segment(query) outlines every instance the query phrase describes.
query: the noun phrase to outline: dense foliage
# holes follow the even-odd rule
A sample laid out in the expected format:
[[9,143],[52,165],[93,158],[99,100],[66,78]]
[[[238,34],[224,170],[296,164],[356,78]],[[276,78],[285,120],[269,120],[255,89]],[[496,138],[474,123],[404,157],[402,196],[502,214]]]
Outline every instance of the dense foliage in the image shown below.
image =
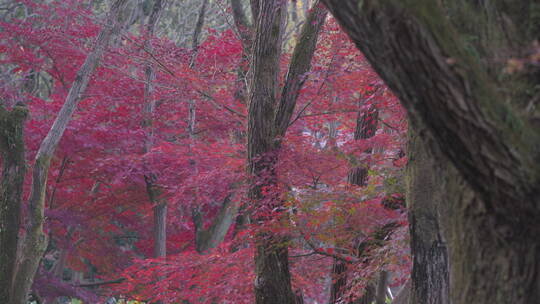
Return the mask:
[[[48,245],[31,292],[38,298],[51,300],[63,296],[78,298],[88,303],[98,303],[114,296],[153,302],[176,303],[253,303],[253,245],[260,231],[271,231],[288,239],[295,292],[303,295],[305,303],[327,303],[331,284],[339,279],[331,273],[335,260],[347,263],[347,289],[342,299],[357,299],[382,270],[391,272],[392,286],[401,286],[409,273],[408,230],[403,195],[403,178],[406,120],[405,113],[396,99],[333,20],[329,17],[319,38],[311,70],[305,77],[291,125],[282,141],[279,160],[275,167],[278,187],[262,189],[285,202],[286,210],[254,209],[247,196],[245,135],[247,107],[241,70],[245,67],[243,44],[235,27],[207,24],[203,29],[200,45],[195,49],[158,34],[148,38],[142,19],[126,26],[108,49],[73,117],[52,160],[46,197],[46,233],[50,236]],[[23,102],[31,114],[24,128],[28,162],[32,161],[41,141],[45,137],[98,33],[103,21],[95,1],[76,0],[48,1],[17,0],[9,3],[10,13],[0,21],[1,99],[7,109]],[[148,179],[159,189],[159,200],[168,205],[166,258],[153,258],[153,204],[148,192]],[[272,219],[261,224],[256,221],[231,221],[219,246],[200,252],[198,243],[200,230],[209,233],[224,212],[224,205],[232,217],[240,219],[255,215]],[[352,185],[348,177],[352,168],[366,168],[368,178],[365,185]],[[292,33],[284,45],[287,50],[281,59],[282,79],[290,60],[290,46],[295,44],[298,35]],[[361,121],[377,130],[371,138],[354,138]],[[155,72],[151,96],[146,96],[146,70],[149,65]],[[144,110],[150,98],[156,105],[149,124]],[[223,9],[222,14],[230,14],[228,1],[212,1]],[[24,190],[28,194],[31,177],[29,172]],[[289,28],[294,32],[295,20],[289,20]],[[304,4],[294,2],[295,10]]]

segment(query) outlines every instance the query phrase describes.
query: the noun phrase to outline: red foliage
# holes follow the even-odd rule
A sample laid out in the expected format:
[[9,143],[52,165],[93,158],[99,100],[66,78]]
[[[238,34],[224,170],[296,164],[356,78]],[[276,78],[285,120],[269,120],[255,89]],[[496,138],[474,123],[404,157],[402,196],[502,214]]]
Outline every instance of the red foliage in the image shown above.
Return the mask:
[[[110,291],[99,291],[100,295],[120,294],[149,301],[162,300],[166,303],[189,299],[191,303],[251,303],[254,277],[252,244],[256,229],[269,229],[289,236],[294,287],[303,291],[306,303],[320,303],[326,300],[333,256],[340,256],[351,264],[349,277],[363,278],[352,285],[349,294],[358,296],[364,283],[381,268],[391,270],[398,282],[407,274],[410,262],[408,255],[406,217],[402,210],[389,210],[380,203],[384,198],[400,191],[400,174],[406,160],[402,155],[406,126],[405,113],[393,96],[333,20],[329,20],[319,40],[313,67],[301,92],[292,124],[284,139],[277,168],[279,188],[264,190],[276,194],[287,202],[289,219],[277,217],[265,227],[250,227],[235,236],[231,229],[221,247],[205,255],[196,253],[191,210],[196,206],[205,213],[205,225],[209,225],[227,195],[237,201],[245,201],[245,141],[237,133],[245,128],[246,105],[235,97],[237,70],[241,60],[242,46],[232,30],[210,32],[200,47],[195,68],[188,66],[191,52],[164,38],[152,38],[153,56],[142,50],[144,36],[126,33],[107,53],[62,140],[49,174],[47,225],[54,251],[68,251],[67,268],[106,280],[125,276],[125,281]],[[53,1],[45,3],[18,0],[36,12],[28,18],[1,24],[0,43],[3,61],[17,81],[0,86],[0,95],[9,105],[24,99],[30,108],[32,118],[25,127],[29,161],[61,106],[75,75],[100,27],[98,20],[82,1]],[[169,204],[167,259],[152,259],[152,205],[148,199],[144,176],[155,175],[162,197]],[[150,62],[156,71],[154,98],[158,104],[151,130],[142,126],[144,99],[144,66]],[[356,258],[356,246],[377,229],[393,221],[401,223],[383,247],[371,250],[369,259]],[[353,140],[358,112],[371,107],[380,111],[379,132],[368,140]],[[354,187],[347,184],[347,172],[357,162],[370,166],[368,187]],[[50,82],[50,92],[39,94],[22,89],[31,74]],[[196,139],[187,135],[188,100],[195,102],[197,131]],[[143,144],[150,136],[154,144],[150,152],[144,153]],[[284,71],[289,60],[286,54],[282,62]],[[42,285],[51,280],[38,280]],[[54,260],[50,253],[45,259]]]

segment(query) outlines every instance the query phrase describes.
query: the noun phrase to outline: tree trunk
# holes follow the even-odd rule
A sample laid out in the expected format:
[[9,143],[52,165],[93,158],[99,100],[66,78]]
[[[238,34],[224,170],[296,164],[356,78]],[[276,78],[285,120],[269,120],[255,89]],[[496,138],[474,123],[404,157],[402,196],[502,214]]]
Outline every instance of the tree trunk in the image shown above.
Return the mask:
[[[540,8],[534,0],[513,3],[509,1],[351,0],[322,0],[379,74],[399,98],[407,110],[412,121],[423,129],[416,130],[435,156],[439,166],[427,173],[441,179],[444,195],[444,209],[435,231],[427,231],[437,242],[413,249],[431,258],[424,269],[414,269],[412,298],[426,293],[419,289],[425,278],[445,264],[445,252],[440,246],[446,240],[450,265],[450,287],[443,281],[424,282],[429,286],[446,285],[440,289],[450,288],[450,300],[457,304],[512,303],[516,304],[535,303],[540,297],[540,222],[539,141],[540,131],[532,125],[538,115],[523,105],[532,104],[538,97],[538,71],[534,60],[528,59],[540,33],[538,15]],[[413,247],[422,239],[422,225],[416,217],[412,219]],[[523,58],[523,68],[512,71],[507,64],[519,59]]]
[[[197,253],[205,253],[212,249],[217,247],[224,239],[238,211],[238,202],[231,201],[231,195],[228,195],[223,201],[219,212],[208,229],[204,229],[203,216],[200,210],[196,206],[192,210],[192,216],[195,229],[195,240]],[[194,68],[198,52],[199,39],[205,20],[206,8],[209,0],[203,0],[200,8],[198,17],[192,38],[192,55],[190,64],[190,68]],[[195,143],[196,137],[196,104],[194,100],[189,100],[188,131],[191,141],[190,150]],[[240,7],[236,7],[241,4],[236,1],[231,1],[233,8],[233,13],[236,19],[238,14],[244,14]],[[193,159],[196,174],[198,171],[197,164]]]
[[88,56],[79,70],[67,96],[66,100],[46,137],[42,142],[36,156],[33,170],[31,191],[28,204],[29,210],[29,223],[26,229],[25,237],[22,241],[21,254],[11,285],[10,304],[26,304],[29,291],[40,261],[47,244],[46,236],[43,232],[45,201],[45,192],[47,184],[47,177],[51,159],[62,136],[89,82],[91,76],[98,65],[108,44],[121,27],[118,21],[125,5],[128,0],[116,0],[112,6],[106,23],[98,36],[93,50]]
[[[259,16],[253,46],[253,57],[250,85],[250,98],[248,118],[248,168],[251,178],[249,197],[258,210],[269,211],[280,210],[284,207],[275,193],[263,193],[263,187],[275,192],[276,182],[274,167],[276,162],[281,139],[285,134],[295,107],[298,94],[305,80],[305,74],[309,71],[319,31],[324,22],[326,11],[319,5],[315,6],[303,28],[301,36],[294,51],[284,85],[280,96],[278,96],[278,88],[279,64],[281,52],[281,39],[283,28],[283,19],[287,13],[285,2],[280,0],[252,0],[252,4],[258,2],[258,6],[251,5],[255,16]],[[255,294],[256,304],[295,304],[295,296],[292,290],[288,262],[288,249],[286,241],[283,237],[262,231],[257,235],[255,261],[256,269]],[[267,217],[259,216],[255,219],[262,223],[266,222]]]
[[2,174],[0,187],[0,299],[9,299],[10,289],[12,279],[16,260],[19,228],[20,224],[20,208],[22,200],[23,187],[26,170],[25,148],[24,141],[24,123],[28,115],[27,107],[20,105],[15,106],[11,111],[7,111],[0,103],[0,146],[2,158]]
[[167,252],[166,251],[167,232],[166,228],[167,220],[167,203],[159,203],[153,208],[154,224],[154,231],[153,229],[154,237],[154,258],[161,258],[166,257]]
[[[242,44],[242,53],[240,62],[237,68],[237,74],[235,87],[234,98],[243,104],[247,104],[247,85],[250,62],[250,56],[252,52],[252,46],[254,34],[254,25],[249,23],[241,0],[229,0],[232,12],[234,23]],[[233,239],[241,231],[250,223],[250,217],[245,205],[240,205],[237,212],[233,234]],[[238,121],[237,124],[238,128],[232,132],[236,143],[241,143],[246,141],[246,133],[240,121]],[[238,250],[241,246],[237,245],[233,247],[233,251]]]
[[[253,67],[250,88],[250,96],[248,126],[248,149],[249,171],[253,178],[248,197],[260,208],[271,210],[279,206],[262,206],[266,204],[279,204],[275,200],[261,193],[263,187],[275,187],[274,165],[276,161],[276,155],[275,135],[272,122],[274,111],[278,96],[278,89],[279,61],[281,53],[281,39],[283,23],[283,16],[286,12],[282,0],[261,0],[259,6],[252,6],[253,11],[259,16],[256,30],[252,63]],[[260,233],[256,244],[255,263],[256,267],[255,296],[257,304],[268,304],[273,303],[294,304],[295,299],[291,286],[288,262],[288,249],[284,239],[265,233]],[[263,217],[256,220],[263,222]]]
[[[355,140],[367,139],[373,137],[377,131],[378,123],[378,110],[373,107],[369,107],[366,111],[358,111],[356,126],[354,136]],[[347,283],[346,270],[347,272],[347,264],[334,258],[332,272],[333,283],[331,287],[330,303],[337,303],[345,291]],[[358,164],[349,171],[347,178],[349,184],[357,186],[366,186],[367,183],[369,164],[363,163],[365,164]],[[370,303],[373,296],[373,292],[367,290],[360,300],[360,303]],[[367,153],[371,153],[371,149],[364,152]]]
[[410,303],[443,304],[450,304],[449,293],[449,275],[448,254],[445,242],[442,238],[440,228],[442,224],[439,219],[444,210],[443,206],[454,203],[448,200],[441,175],[433,173],[444,170],[441,163],[438,169],[432,157],[426,149],[424,142],[414,131],[410,130],[409,134],[407,176],[407,190],[406,188],[411,241],[411,252],[413,257],[412,284],[410,295]]
[[[154,204],[153,211],[153,231],[154,241],[153,256],[156,258],[161,258],[166,256],[166,246],[167,204],[160,197],[160,191],[158,186],[156,185],[157,179],[155,175],[151,173],[145,177],[145,179],[149,200]],[[145,66],[145,75],[146,77],[144,94],[145,102],[145,106],[143,110],[143,121],[142,125],[146,130],[146,136],[144,144],[144,153],[149,153],[154,145],[153,132],[153,117],[156,106],[156,102],[153,95],[154,89],[155,72],[153,67],[150,63]],[[152,52],[153,48],[151,42],[154,35],[155,28],[158,22],[165,4],[163,0],[155,0],[146,25],[147,36],[145,40],[144,47],[148,52]]]
[[331,278],[332,276],[332,283],[330,293],[330,299],[329,303],[331,304],[338,303],[347,285],[346,271],[347,271],[346,263],[340,260],[334,259],[333,262]]
[[193,220],[196,231],[196,250],[200,253],[204,253],[211,249],[216,248],[224,239],[238,212],[239,202],[231,200],[231,194],[224,199],[220,210],[213,220],[212,224],[208,229],[204,229],[203,224],[203,216],[199,210],[195,209],[193,211]]
[[379,274],[378,282],[377,283],[375,299],[375,304],[385,304],[386,302],[386,291],[388,284],[388,276],[389,276],[388,272],[383,270]]

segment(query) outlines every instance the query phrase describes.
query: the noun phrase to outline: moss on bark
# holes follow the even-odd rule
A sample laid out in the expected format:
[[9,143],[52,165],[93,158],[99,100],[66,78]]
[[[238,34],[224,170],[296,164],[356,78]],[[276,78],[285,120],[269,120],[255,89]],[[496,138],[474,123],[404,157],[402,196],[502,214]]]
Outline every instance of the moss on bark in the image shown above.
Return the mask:
[[24,180],[26,169],[24,135],[24,123],[28,115],[28,111],[26,107],[22,106],[16,106],[10,111],[7,110],[0,104],[0,151],[2,158],[2,174],[0,184],[0,299],[9,299],[10,295],[11,285],[16,257],[20,219],[20,211],[22,200],[22,195]]

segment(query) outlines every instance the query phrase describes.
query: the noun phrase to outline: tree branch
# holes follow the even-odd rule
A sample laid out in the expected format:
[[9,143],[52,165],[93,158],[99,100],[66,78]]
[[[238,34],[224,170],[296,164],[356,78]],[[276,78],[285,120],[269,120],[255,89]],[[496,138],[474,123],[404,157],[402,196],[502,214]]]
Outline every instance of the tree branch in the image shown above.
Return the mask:
[[306,79],[311,67],[311,62],[314,54],[319,32],[323,25],[328,11],[316,1],[306,21],[303,26],[297,45],[295,47],[281,94],[280,101],[274,118],[274,122],[276,129],[276,135],[282,137],[285,133],[290,123],[299,93]]
[[115,284],[119,284],[125,281],[127,279],[125,278],[118,278],[118,279],[106,281],[98,282],[86,283],[82,283],[75,286],[79,287],[96,287],[106,285]]

